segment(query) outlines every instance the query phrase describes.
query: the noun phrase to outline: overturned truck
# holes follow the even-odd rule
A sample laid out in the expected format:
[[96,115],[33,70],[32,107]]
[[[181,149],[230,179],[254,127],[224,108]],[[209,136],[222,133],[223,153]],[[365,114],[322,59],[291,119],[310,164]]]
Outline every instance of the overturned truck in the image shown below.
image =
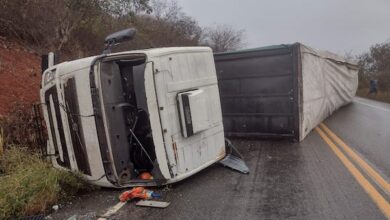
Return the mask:
[[[89,181],[100,186],[115,187],[125,187],[139,185],[159,185],[176,182],[190,176],[212,164],[220,161],[228,167],[230,159],[240,162],[238,158],[226,153],[229,142],[225,142],[216,73],[211,49],[203,47],[185,47],[183,48],[166,48],[110,53],[108,47],[103,55],[76,60],[51,66],[44,71],[41,92],[43,111],[48,130],[49,141],[46,147],[55,167],[80,172]],[[144,172],[150,173],[154,178],[145,179],[140,176]],[[112,37],[115,43],[124,38],[120,35]]]
[[300,43],[281,45],[231,52],[214,54],[220,92],[225,134],[229,136],[248,137],[288,138],[301,142],[311,130],[340,107],[351,102],[356,92],[358,84],[358,69],[356,64],[330,52],[313,49]]

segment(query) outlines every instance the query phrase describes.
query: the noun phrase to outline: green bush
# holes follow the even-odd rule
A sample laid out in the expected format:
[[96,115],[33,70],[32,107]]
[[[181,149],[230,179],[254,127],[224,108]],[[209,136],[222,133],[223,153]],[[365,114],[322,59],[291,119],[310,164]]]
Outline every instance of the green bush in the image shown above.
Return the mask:
[[359,89],[356,94],[357,96],[374,100],[384,102],[390,103],[390,91],[381,91],[381,90],[376,94],[369,94],[369,89],[367,88],[362,88],[364,89]]
[[4,154],[0,159],[0,219],[9,219],[46,212],[47,209],[59,201],[68,198],[86,187],[79,177],[66,171],[56,169],[51,166],[51,164],[41,159],[39,155],[30,151],[25,148],[16,147],[12,147],[5,150]]

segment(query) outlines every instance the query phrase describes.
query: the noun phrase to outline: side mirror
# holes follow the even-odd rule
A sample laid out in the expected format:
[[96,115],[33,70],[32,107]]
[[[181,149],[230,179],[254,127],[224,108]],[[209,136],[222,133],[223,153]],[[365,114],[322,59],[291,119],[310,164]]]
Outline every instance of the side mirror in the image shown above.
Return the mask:
[[105,48],[103,52],[105,54],[109,53],[112,51],[110,50],[112,46],[120,43],[134,39],[135,36],[137,31],[136,30],[135,28],[130,28],[128,29],[122,30],[109,35],[106,37],[104,42],[105,44]]

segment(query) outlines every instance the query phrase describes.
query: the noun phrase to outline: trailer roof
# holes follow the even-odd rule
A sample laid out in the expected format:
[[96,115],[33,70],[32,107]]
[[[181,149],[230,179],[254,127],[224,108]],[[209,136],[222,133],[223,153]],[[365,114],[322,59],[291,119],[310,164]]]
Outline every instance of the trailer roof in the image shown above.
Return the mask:
[[247,49],[232,51],[216,53],[214,54],[215,56],[222,55],[238,54],[243,53],[254,52],[270,50],[281,49],[289,48],[294,45],[292,44],[282,44],[278,45],[275,45],[260,47],[255,48]]
[[149,57],[161,56],[170,54],[179,53],[183,53],[202,52],[212,52],[211,48],[207,47],[196,46],[192,47],[170,47],[156,48],[142,49],[140,50],[126,51],[115,53],[110,54],[107,56],[113,56],[131,53],[143,53],[147,55]]

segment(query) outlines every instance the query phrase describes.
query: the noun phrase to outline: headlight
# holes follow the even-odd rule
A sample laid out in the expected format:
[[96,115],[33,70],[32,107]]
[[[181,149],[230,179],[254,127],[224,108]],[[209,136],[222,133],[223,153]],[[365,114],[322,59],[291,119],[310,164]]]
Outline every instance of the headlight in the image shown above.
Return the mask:
[[55,69],[50,71],[49,71],[44,74],[44,85],[45,85],[52,81],[53,80],[54,80],[56,70]]

